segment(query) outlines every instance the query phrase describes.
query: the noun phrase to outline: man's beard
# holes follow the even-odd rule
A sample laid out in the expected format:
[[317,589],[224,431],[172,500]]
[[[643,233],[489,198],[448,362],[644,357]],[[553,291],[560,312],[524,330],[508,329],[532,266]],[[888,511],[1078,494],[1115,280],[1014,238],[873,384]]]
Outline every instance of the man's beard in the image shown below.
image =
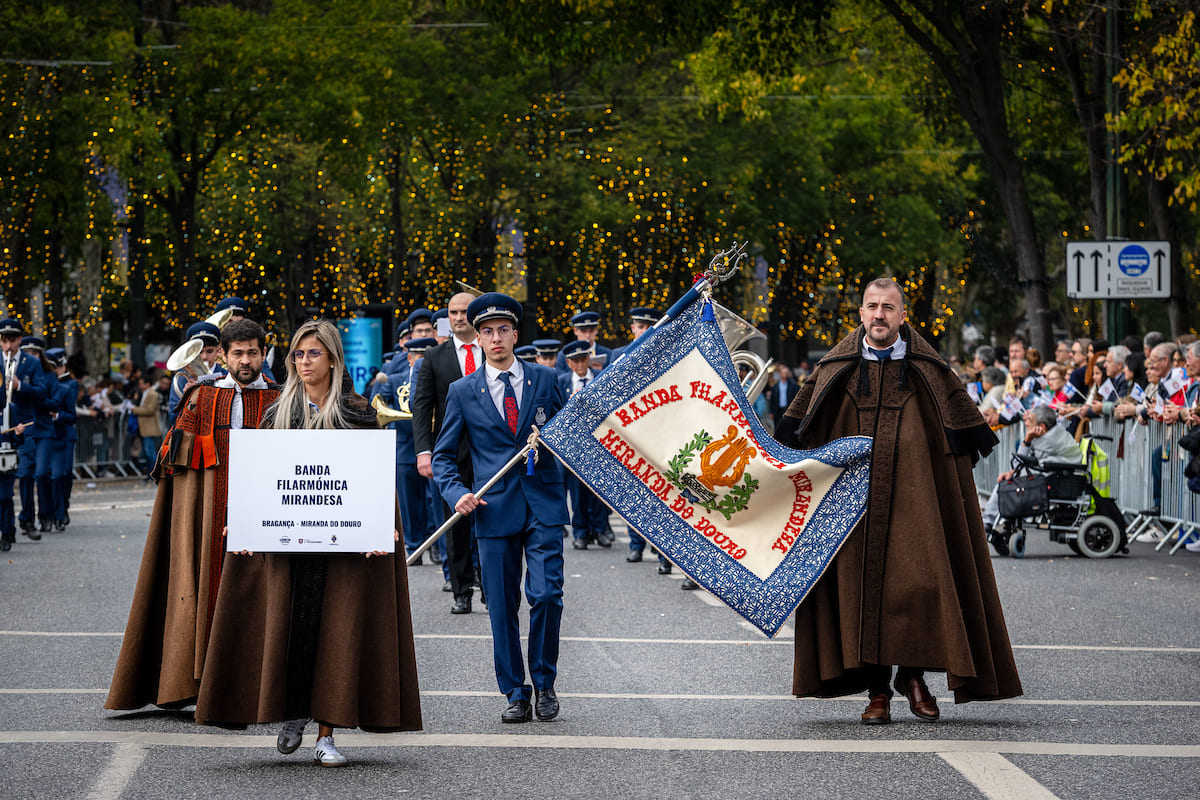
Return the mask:
[[248,385],[256,380],[261,373],[261,367],[257,369],[251,368],[246,369],[251,373],[249,377],[245,379],[242,378],[241,371],[231,373],[236,381],[240,384],[244,386]]

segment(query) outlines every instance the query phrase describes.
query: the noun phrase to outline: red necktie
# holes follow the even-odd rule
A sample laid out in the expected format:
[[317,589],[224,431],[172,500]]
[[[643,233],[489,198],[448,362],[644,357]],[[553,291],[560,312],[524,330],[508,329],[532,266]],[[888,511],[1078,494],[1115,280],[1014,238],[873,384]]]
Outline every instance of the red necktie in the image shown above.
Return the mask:
[[464,376],[471,375],[477,368],[472,345],[468,344],[463,346],[466,351],[465,361]]
[[512,387],[511,380],[513,376],[511,372],[504,372],[499,375],[504,384],[504,407],[506,420],[511,432],[516,435],[518,427],[518,406],[514,391]]

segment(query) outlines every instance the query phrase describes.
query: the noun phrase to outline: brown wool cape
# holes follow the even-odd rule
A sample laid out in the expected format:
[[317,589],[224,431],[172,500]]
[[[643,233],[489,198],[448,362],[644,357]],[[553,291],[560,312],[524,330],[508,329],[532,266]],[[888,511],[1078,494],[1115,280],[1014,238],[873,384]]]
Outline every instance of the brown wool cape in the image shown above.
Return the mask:
[[1003,699],[1023,694],[998,596],[971,466],[998,443],[962,386],[938,353],[906,323],[899,332],[908,346],[905,359],[879,362],[860,358],[864,327],[839,342],[820,362],[787,411],[776,437],[785,445],[808,449],[842,436],[865,435],[874,437],[867,512],[843,545],[832,566],[797,610],[793,691],[796,696],[835,697],[866,690],[865,664],[898,665],[945,672],[956,702]]
[[[422,726],[405,558],[397,554],[367,558],[361,554],[309,554],[257,553],[250,555],[227,553],[196,710],[196,722],[234,728],[307,716],[337,728],[358,728],[374,732],[420,730]],[[357,427],[375,427],[374,412],[360,395],[351,395],[346,410]],[[397,507],[395,528],[402,531]]]
[[[192,702],[197,696],[224,553],[222,534],[226,520],[228,439],[234,390],[198,383],[182,396],[176,421],[165,437],[155,470],[157,492],[131,608],[105,709],[135,709],[148,705],[177,706]],[[278,388],[242,390],[244,427],[256,427],[266,407],[278,396]]]

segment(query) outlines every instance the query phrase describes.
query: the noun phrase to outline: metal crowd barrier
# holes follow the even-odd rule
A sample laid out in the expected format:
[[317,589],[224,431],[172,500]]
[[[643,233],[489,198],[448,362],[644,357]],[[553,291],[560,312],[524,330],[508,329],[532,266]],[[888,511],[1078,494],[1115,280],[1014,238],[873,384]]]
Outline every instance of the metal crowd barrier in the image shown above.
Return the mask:
[[128,426],[130,414],[126,412],[115,412],[104,417],[79,415],[76,422],[78,439],[76,443],[74,473],[75,479],[97,479],[107,477],[140,477],[145,475],[145,467],[139,463],[140,451],[136,445],[140,442],[140,438],[130,434]]
[[[1200,535],[1200,496],[1189,490],[1183,472],[1191,454],[1179,447],[1177,442],[1188,431],[1184,424],[1165,425],[1157,422],[1141,425],[1129,419],[1119,421],[1111,417],[1090,420],[1088,434],[1097,439],[1096,443],[1108,456],[1111,494],[1129,521],[1127,535],[1130,540],[1147,531],[1157,530],[1163,537],[1155,549],[1171,545],[1171,553],[1175,552],[1196,534]],[[999,474],[1012,468],[1011,458],[1024,437],[1024,423],[1018,423],[996,430],[1000,443],[989,456],[980,460],[974,467],[974,478],[982,506],[995,490]],[[1161,463],[1161,492],[1157,512],[1155,507],[1152,471],[1155,458]]]

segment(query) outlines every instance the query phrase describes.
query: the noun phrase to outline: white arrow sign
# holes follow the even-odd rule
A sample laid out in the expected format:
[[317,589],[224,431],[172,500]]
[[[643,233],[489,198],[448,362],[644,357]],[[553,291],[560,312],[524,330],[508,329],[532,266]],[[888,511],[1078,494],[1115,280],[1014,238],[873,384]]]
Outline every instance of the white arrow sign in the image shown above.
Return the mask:
[[1171,247],[1169,242],[1153,241],[1138,242],[1124,241],[1105,242],[1070,242],[1067,246],[1067,294],[1069,298],[1086,299],[1128,299],[1166,297],[1170,296]]

